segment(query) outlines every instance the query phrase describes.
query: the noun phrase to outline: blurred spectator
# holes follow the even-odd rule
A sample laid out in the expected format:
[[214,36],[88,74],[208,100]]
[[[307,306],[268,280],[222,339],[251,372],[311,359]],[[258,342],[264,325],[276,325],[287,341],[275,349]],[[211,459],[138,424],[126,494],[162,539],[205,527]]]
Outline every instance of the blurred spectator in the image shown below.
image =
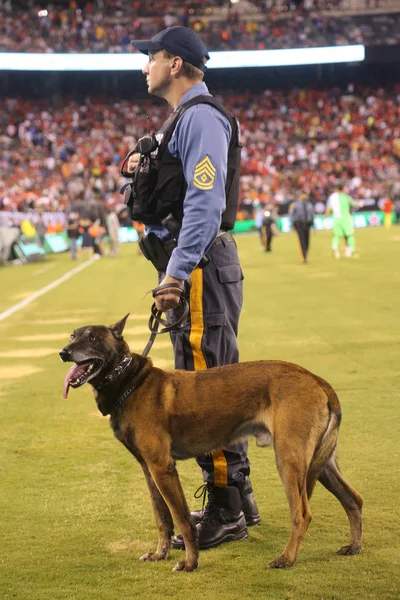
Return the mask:
[[116,212],[114,208],[110,208],[106,221],[108,234],[109,238],[110,256],[114,258],[118,257],[119,239],[119,229],[120,223]]
[[118,211],[118,216],[119,222],[121,227],[132,227],[132,221],[130,218],[128,214],[128,210],[125,208],[123,208]]
[[100,219],[96,219],[96,220],[88,230],[89,234],[93,239],[93,248],[95,256],[100,257],[104,255],[103,239],[106,233],[106,229],[101,225]]
[[[312,200],[319,214],[323,214],[326,201],[339,179],[349,181],[351,195],[366,208],[375,207],[384,198],[400,199],[400,88],[398,84],[384,88],[350,85],[345,89],[320,89],[266,90],[261,93],[247,92],[223,94],[223,103],[239,118],[243,143],[239,219],[253,218],[254,204],[272,201],[283,215],[301,188]],[[94,221],[98,219],[105,225],[105,206],[117,206],[122,200],[118,190],[125,181],[118,172],[121,160],[147,130],[147,115],[153,131],[157,131],[167,116],[164,107],[144,101],[117,101],[94,97],[83,102],[64,98],[62,104],[56,99],[34,101],[3,97],[0,101],[0,207],[5,211],[43,209],[50,231],[62,230],[63,223],[49,217],[56,211],[76,211]],[[122,225],[132,226],[127,210],[117,212]]]
[[263,249],[267,252],[272,252],[272,242],[273,238],[277,231],[276,223],[278,216],[273,203],[270,201],[268,201],[263,208],[262,212],[261,229],[261,237]]
[[88,217],[82,217],[79,222],[79,232],[82,237],[82,245],[81,243],[82,250],[87,250],[88,258],[92,257],[94,253],[94,239],[88,230],[92,227],[93,223]]
[[392,225],[392,221],[394,209],[395,205],[394,204],[390,198],[387,198],[383,201],[382,206],[382,210],[384,214],[384,224],[385,228],[389,229]]
[[72,212],[69,217],[67,227],[67,234],[69,239],[70,245],[70,255],[72,260],[77,259],[78,246],[77,242],[79,237],[79,214],[76,212]]
[[359,43],[366,45],[392,45],[400,42],[400,13],[374,14],[329,14],[328,10],[365,9],[378,7],[384,13],[385,6],[396,7],[395,0],[371,0],[369,4],[360,0],[356,6],[344,0],[311,0],[297,1],[275,0],[253,1],[253,10],[234,10],[230,4],[222,11],[221,6],[226,5],[225,0],[211,2],[186,0],[178,4],[169,0],[138,2],[106,1],[96,5],[92,2],[68,3],[57,2],[51,3],[41,2],[41,9],[33,2],[8,2],[0,2],[0,48],[2,52],[55,52],[110,53],[133,52],[130,39],[147,39],[164,27],[177,24],[190,26],[199,33],[210,50],[276,49],[331,45],[345,45]]
[[314,216],[314,211],[312,203],[310,202],[307,194],[301,193],[298,200],[297,200],[291,205],[289,210],[292,228],[296,231],[299,241],[301,253],[302,261],[303,264],[307,264],[307,260],[309,247],[310,233],[311,227],[313,226]]
[[43,216],[43,211],[41,208],[38,213],[38,217],[35,223],[35,225],[36,233],[39,239],[41,247],[44,248],[45,239],[45,235],[47,232],[47,227],[44,221]]
[[355,247],[354,225],[351,215],[351,210],[356,204],[347,191],[343,184],[340,181],[336,186],[335,190],[329,197],[327,205],[326,216],[333,215],[333,234],[331,247],[333,256],[338,259],[340,258],[340,252],[339,247],[340,239],[343,238],[345,242],[345,256],[349,258],[353,256],[358,257]]
[[397,199],[394,204],[395,204],[395,209],[394,207],[396,221],[396,225],[400,223],[400,199]]

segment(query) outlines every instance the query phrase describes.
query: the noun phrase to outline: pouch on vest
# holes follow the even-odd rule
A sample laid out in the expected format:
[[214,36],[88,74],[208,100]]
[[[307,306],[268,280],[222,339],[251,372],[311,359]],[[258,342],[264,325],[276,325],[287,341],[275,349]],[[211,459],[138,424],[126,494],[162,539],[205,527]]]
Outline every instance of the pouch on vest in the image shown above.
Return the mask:
[[[139,139],[133,151],[128,154],[123,163],[121,169],[121,174],[125,177],[131,178],[132,182],[124,185],[120,190],[124,195],[124,202],[127,207],[130,219],[145,222],[148,224],[159,224],[159,220],[156,216],[156,211],[157,201],[154,196],[154,192],[157,182],[158,169],[151,154],[156,151],[159,145],[157,140],[154,135],[146,135]],[[135,153],[139,153],[140,157],[138,165],[133,173],[125,172],[125,166],[130,156]]]
[[165,272],[171,255],[173,250],[176,246],[176,241],[172,239],[165,241],[159,239],[154,232],[151,232],[139,241],[139,246],[145,258],[149,260],[158,271]]

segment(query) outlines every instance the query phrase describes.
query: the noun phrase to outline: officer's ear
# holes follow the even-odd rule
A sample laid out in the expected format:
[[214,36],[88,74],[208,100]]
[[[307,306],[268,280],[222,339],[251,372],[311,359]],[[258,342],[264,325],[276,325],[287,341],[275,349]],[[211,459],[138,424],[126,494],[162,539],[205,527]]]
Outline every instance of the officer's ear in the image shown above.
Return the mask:
[[175,57],[171,57],[170,62],[171,74],[176,77],[182,74],[183,74],[183,60],[182,58],[178,56],[173,56]]

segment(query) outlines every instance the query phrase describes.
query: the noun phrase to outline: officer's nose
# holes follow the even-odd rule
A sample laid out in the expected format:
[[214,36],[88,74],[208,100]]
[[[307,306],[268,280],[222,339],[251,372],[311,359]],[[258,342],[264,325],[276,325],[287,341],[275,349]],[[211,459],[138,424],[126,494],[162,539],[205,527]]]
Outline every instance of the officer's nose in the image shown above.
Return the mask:
[[59,354],[60,357],[63,362],[67,362],[71,360],[71,354],[69,350],[64,349],[60,351]]

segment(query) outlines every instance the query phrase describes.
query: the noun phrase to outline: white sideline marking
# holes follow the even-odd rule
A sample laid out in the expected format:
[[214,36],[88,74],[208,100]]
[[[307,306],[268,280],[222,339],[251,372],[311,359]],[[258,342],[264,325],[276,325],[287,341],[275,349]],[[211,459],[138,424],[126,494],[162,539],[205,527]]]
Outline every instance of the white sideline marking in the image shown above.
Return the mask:
[[0,321],[4,320],[16,312],[28,305],[35,300],[56,287],[93,263],[95,259],[92,258],[68,272],[60,278],[47,285],[33,294],[2,313],[0,313]]
[[43,273],[49,270],[50,269],[55,267],[55,263],[51,263],[41,268],[34,271],[33,271],[32,275],[35,275]]

